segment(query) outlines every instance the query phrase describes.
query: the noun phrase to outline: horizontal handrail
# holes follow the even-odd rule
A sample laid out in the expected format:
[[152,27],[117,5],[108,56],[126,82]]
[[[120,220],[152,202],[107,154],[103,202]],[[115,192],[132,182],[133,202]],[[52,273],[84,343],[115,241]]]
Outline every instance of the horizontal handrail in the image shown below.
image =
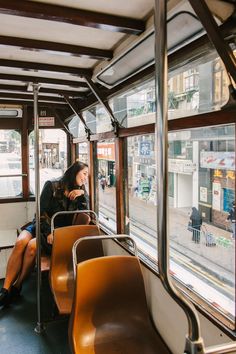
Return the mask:
[[82,241],[91,240],[98,240],[117,239],[128,239],[133,243],[134,253],[134,254],[137,258],[138,252],[137,245],[133,238],[129,236],[124,234],[119,234],[121,235],[112,235],[94,236],[84,236],[77,240],[74,244],[72,248],[73,267],[74,275],[74,279],[76,276],[76,271],[77,259],[77,255],[76,250],[80,242],[81,243]]
[[12,174],[0,175],[0,177],[27,177],[27,174],[25,173],[21,174]]
[[73,211],[61,211],[57,212],[52,216],[51,221],[51,233],[55,232],[54,231],[54,222],[55,218],[59,215],[63,215],[67,214],[66,215],[72,214],[87,213],[87,214],[89,213],[94,215],[94,220],[95,218],[96,225],[98,225],[98,219],[97,215],[94,211],[90,210],[75,210]]
[[205,350],[205,354],[221,354],[232,353],[236,351],[236,343],[234,342],[232,343],[223,344],[207,347]]

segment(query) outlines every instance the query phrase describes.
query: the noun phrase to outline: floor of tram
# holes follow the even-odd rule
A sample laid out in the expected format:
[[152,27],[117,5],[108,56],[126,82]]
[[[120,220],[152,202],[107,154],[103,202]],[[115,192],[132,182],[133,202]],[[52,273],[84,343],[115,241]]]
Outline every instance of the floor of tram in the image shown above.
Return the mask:
[[[42,322],[45,322],[46,329],[43,333],[38,334],[34,331],[37,321],[36,283],[36,273],[33,273],[25,282],[22,291],[22,295],[17,301],[6,308],[0,308],[0,354],[31,354],[68,354],[70,351],[68,345],[68,318],[57,318],[56,320],[52,320],[53,302],[48,283],[48,274],[43,274],[42,281]],[[0,286],[2,286],[2,280],[0,280]]]

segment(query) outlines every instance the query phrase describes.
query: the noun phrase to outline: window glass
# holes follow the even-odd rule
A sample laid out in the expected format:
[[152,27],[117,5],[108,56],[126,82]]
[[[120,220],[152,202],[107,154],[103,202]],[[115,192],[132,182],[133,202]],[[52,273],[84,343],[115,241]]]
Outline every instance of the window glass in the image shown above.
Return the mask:
[[[59,129],[39,129],[39,152],[40,174],[40,192],[43,186],[46,181],[51,179],[60,177],[65,171],[67,167],[67,140],[66,133]],[[35,192],[35,180],[34,157],[34,132],[31,132],[29,136],[29,158],[30,180],[30,190],[33,195]]]
[[[173,132],[169,132],[168,183],[170,255],[170,266],[173,276],[193,292],[197,294],[209,304],[233,321],[235,316],[235,211],[233,205],[235,201],[235,150],[231,150],[235,145],[235,125],[220,126],[199,128]],[[136,241],[140,250],[156,263],[157,257],[157,214],[156,195],[157,189],[154,144],[154,135],[145,135],[128,138],[128,168],[130,233]]]
[[129,198],[129,211],[130,233],[134,238],[140,250],[149,255],[149,257],[156,259],[157,230],[156,215],[156,191],[157,193],[156,176],[155,147],[154,134],[130,137],[127,139],[128,147],[128,176]]
[[79,116],[75,115],[74,115],[70,122],[69,121],[68,127],[70,131],[70,132],[75,138],[77,137],[81,137],[85,136],[86,138],[86,132],[84,126],[84,125],[81,120]]
[[[89,155],[88,146],[89,148],[88,142],[78,143],[78,158],[77,160],[84,163],[88,164],[89,162]],[[88,180],[86,184],[86,189],[89,194],[89,187]]]
[[[187,66],[169,73],[168,90],[168,119],[180,118],[186,116],[190,116],[219,109],[226,104],[229,98],[228,81],[226,72],[222,63],[216,53],[212,53],[204,62],[193,62]],[[148,80],[147,82],[117,96],[110,101],[114,114],[123,127],[129,127],[148,124],[155,123],[155,113],[156,109],[155,96],[155,84],[154,80]]]
[[13,175],[22,175],[22,168],[21,145],[21,137],[20,133],[14,130],[0,130],[0,157],[1,161],[0,166],[0,198],[14,197],[22,195],[22,176],[10,176]]
[[84,143],[79,143],[78,146],[78,160],[87,164],[88,164],[88,143],[86,142],[82,142]]
[[97,126],[96,113],[96,106],[86,111],[85,112],[83,115],[85,117],[86,123],[88,127],[93,134],[95,134],[97,130]]
[[218,55],[212,53],[204,62],[192,63],[192,67],[187,70],[183,67],[183,72],[171,73],[168,82],[168,102],[169,100],[168,118],[173,119],[196,114],[215,110],[219,110],[222,106],[226,104],[229,97],[227,74],[221,61],[217,56]]
[[111,119],[102,105],[97,105],[87,111],[86,111],[84,115],[86,119],[86,123],[92,133],[100,133],[104,132],[111,131],[113,128],[111,124]]
[[108,228],[111,232],[116,232],[116,186],[115,163],[115,144],[113,139],[108,141],[100,142],[97,145],[98,171],[98,189],[99,211],[99,218],[100,222]]
[[154,80],[147,82],[139,87],[124,93],[123,94],[113,98],[110,103],[113,109],[114,114],[116,118],[121,124],[124,127],[131,127],[139,125],[143,125],[155,122],[155,89]]
[[171,269],[174,275],[178,279],[194,292],[198,294],[223,313],[233,320],[235,316],[235,236],[235,225],[234,221],[235,213],[233,206],[235,199],[235,151],[231,149],[235,144],[235,127],[231,125],[214,127],[199,128],[169,133],[169,172],[172,176],[169,182],[169,230],[171,250]]

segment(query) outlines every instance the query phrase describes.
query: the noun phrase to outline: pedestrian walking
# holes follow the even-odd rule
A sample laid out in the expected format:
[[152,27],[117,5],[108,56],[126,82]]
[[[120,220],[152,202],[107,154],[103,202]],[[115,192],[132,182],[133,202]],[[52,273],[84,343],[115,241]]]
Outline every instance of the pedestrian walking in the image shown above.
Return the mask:
[[102,176],[100,180],[100,184],[103,192],[105,191],[106,181],[106,180],[105,176]]
[[192,207],[192,212],[190,216],[190,220],[192,224],[192,241],[194,241],[196,243],[200,243],[200,233],[202,222],[202,218],[200,214],[200,213],[196,207]]
[[231,224],[232,236],[231,234],[232,239],[235,239],[236,230],[235,229],[235,202],[233,202],[227,218],[228,219],[226,220],[231,222]]

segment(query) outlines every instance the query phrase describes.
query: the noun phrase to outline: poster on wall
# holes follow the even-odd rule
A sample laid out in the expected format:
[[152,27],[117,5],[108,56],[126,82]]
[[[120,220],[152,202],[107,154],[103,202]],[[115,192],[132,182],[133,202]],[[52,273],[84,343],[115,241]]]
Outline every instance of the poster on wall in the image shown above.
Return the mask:
[[207,188],[205,187],[200,187],[200,201],[203,202],[207,202]]
[[212,208],[219,211],[221,210],[221,184],[218,182],[213,182],[212,187]]
[[225,152],[205,151],[201,151],[200,154],[200,167],[203,168],[230,170],[234,171],[235,169],[235,152]]
[[232,189],[228,188],[224,188],[223,191],[223,209],[225,212],[229,212],[233,205],[233,203],[235,199],[235,191]]

